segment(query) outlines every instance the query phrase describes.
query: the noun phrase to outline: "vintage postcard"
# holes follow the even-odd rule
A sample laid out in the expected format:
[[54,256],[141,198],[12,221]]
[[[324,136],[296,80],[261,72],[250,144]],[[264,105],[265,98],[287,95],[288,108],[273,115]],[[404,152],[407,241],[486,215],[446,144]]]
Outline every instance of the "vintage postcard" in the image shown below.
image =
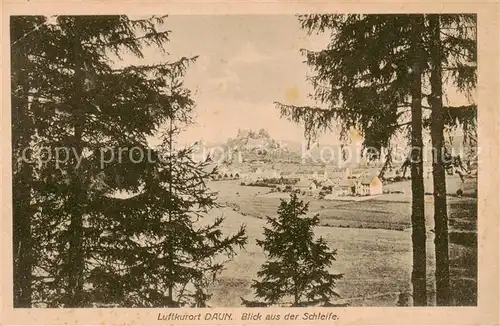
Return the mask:
[[354,3],[296,2],[93,2],[5,1],[2,16],[2,140],[1,301],[0,324],[163,325],[206,324],[229,325],[449,325],[499,325],[498,166],[499,4],[491,2]]

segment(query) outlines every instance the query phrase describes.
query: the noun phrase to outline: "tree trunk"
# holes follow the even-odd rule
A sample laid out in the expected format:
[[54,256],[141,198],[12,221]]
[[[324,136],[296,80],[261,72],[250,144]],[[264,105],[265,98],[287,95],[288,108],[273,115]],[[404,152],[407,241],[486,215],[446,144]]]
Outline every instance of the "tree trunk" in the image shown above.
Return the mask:
[[412,129],[411,136],[411,145],[412,143],[411,158],[412,194],[412,213],[411,217],[412,229],[413,265],[412,277],[414,305],[419,306],[427,306],[426,281],[426,236],[424,206],[424,191],[423,172],[422,151],[423,147],[422,132],[422,92],[421,88],[422,46],[423,15],[415,15],[413,24],[414,28],[413,33],[412,44],[414,56],[412,64],[412,82],[411,91],[412,103],[411,107],[412,119],[411,125]]
[[431,105],[431,135],[433,151],[433,176],[434,192],[433,190],[434,204],[435,235],[436,279],[436,302],[438,306],[448,306],[450,301],[449,266],[448,227],[446,188],[446,173],[443,158],[444,137],[443,133],[444,127],[444,114],[442,100],[442,84],[440,28],[439,15],[433,14],[429,16],[429,24],[431,39],[430,49],[431,59],[431,74],[430,78],[431,88],[430,107]]
[[[12,101],[12,129],[13,189],[13,274],[14,300],[13,307],[18,308],[30,308],[32,292],[32,249],[31,220],[32,214],[31,203],[32,169],[26,160],[17,161],[22,157],[24,149],[29,148],[32,131],[32,127],[29,115],[29,103],[28,99],[29,85],[28,76],[26,72],[28,59],[25,50],[19,44],[17,48],[12,48],[12,88],[13,92]],[[16,17],[11,17],[11,40],[19,40],[24,36],[22,18]],[[26,151],[24,154],[29,155]]]
[[[169,234],[168,245],[168,249],[169,273],[170,278],[168,285],[168,296],[170,301],[170,305],[174,305],[173,290],[173,263],[174,255],[172,243],[173,243],[173,239],[172,228]],[[173,149],[173,111],[169,118],[169,179],[169,194],[170,198],[173,198],[173,155],[172,157]],[[172,223],[173,207],[172,201],[169,208],[168,217],[168,221],[171,227]]]
[[69,229],[70,237],[69,241],[70,245],[68,258],[68,284],[69,289],[68,307],[82,307],[83,277],[84,268],[83,233],[84,203],[86,199],[86,193],[81,173],[78,169],[77,162],[77,157],[81,157],[83,150],[82,142],[84,118],[84,109],[82,106],[82,94],[84,91],[84,79],[82,63],[82,52],[79,34],[79,27],[78,20],[81,18],[75,18],[75,31],[73,47],[75,58],[75,86],[72,103],[74,109],[73,114],[74,136],[72,144],[75,156],[71,162],[71,174],[72,190],[70,198],[71,216]]
[[384,179],[385,175],[385,173],[390,166],[391,168],[392,160],[392,150],[393,149],[389,148],[386,157],[386,159],[378,175],[378,176],[380,179]]
[[31,169],[27,163],[23,162],[18,176],[18,180],[14,182],[13,197],[13,239],[14,261],[13,271],[14,283],[14,308],[31,308],[32,284],[32,269],[33,265],[31,223],[32,212],[30,200],[31,198]]

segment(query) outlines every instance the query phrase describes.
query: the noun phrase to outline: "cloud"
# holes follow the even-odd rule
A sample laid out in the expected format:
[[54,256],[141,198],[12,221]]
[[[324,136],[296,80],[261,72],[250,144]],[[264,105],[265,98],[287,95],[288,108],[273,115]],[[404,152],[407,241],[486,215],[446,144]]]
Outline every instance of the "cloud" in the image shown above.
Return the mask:
[[[188,127],[180,136],[178,140],[179,144],[191,144],[198,140],[202,140],[209,143],[223,142],[230,138],[236,137],[238,129],[249,129],[258,130],[262,128],[266,129],[273,138],[279,140],[288,140],[301,142],[305,140],[304,135],[304,129],[303,125],[294,123],[280,117],[280,113],[272,103],[258,103],[237,99],[226,99],[218,97],[203,97],[198,99],[198,115],[194,125]],[[318,141],[322,144],[327,144],[331,145],[339,143],[338,136],[338,132],[336,130],[320,135]]]
[[300,69],[289,69],[290,66],[302,65],[298,53],[286,53],[278,52],[271,55],[259,50],[255,43],[250,41],[242,41],[235,51],[227,51],[223,54],[201,55],[198,59],[193,72],[188,72],[189,78],[189,84],[203,93],[221,96],[227,98],[236,98],[257,101],[273,102],[278,94],[282,94],[281,85],[284,80],[304,78]]
[[258,51],[254,44],[250,42],[246,42],[234,56],[228,62],[228,66],[232,66],[240,64],[255,64],[272,59],[272,57],[264,54]]
[[206,84],[208,86],[207,90],[215,90],[219,92],[223,92],[224,93],[230,91],[239,90],[240,78],[237,73],[226,67],[222,70],[222,75],[217,77],[208,78]]
[[[232,54],[225,59],[221,58],[220,60],[212,61],[208,59],[201,65],[204,67],[199,70],[205,75],[204,78],[207,81],[203,83],[206,91],[214,91],[219,93],[223,93],[235,95],[240,93],[242,82],[242,74],[244,79],[251,78],[251,73],[246,72],[244,67],[257,64],[263,66],[264,62],[272,59],[272,57],[261,53],[257,50],[254,44],[250,42],[246,42],[234,55]],[[209,73],[211,72],[209,68],[216,69],[216,75]]]
[[211,59],[210,56],[206,55],[201,55],[196,59],[195,68],[202,72],[206,72],[208,70],[211,63]]
[[219,141],[223,141],[230,137],[235,137],[238,129],[243,129],[248,128],[256,130],[263,128],[267,129],[271,133],[273,137],[282,138],[294,138],[301,137],[303,132],[299,126],[280,118],[279,112],[272,103],[256,103],[238,99],[228,99],[215,96],[199,97],[197,102],[198,112],[198,116],[195,122],[195,125],[190,127],[182,136],[182,141],[188,142],[202,139],[208,142]]
[[240,78],[236,72],[228,67],[227,62],[220,62],[224,60],[214,58],[208,55],[200,55],[193,67],[188,70],[186,77],[186,83],[187,87],[197,90],[197,93],[207,93],[212,94],[213,92],[220,93],[225,93],[239,89]]

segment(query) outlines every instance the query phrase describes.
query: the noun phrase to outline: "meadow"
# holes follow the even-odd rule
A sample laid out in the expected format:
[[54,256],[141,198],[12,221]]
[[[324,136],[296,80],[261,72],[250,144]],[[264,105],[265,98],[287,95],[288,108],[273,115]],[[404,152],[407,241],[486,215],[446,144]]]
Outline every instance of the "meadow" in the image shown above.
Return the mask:
[[[337,250],[337,258],[331,270],[345,275],[338,283],[338,291],[341,297],[340,302],[349,302],[351,306],[395,306],[400,292],[410,292],[411,256],[410,202],[406,201],[385,200],[381,198],[360,202],[330,201],[306,198],[310,203],[310,214],[320,214],[321,225],[315,229],[316,236],[322,236],[327,240],[331,248]],[[210,187],[219,192],[219,197],[223,207],[212,211],[206,221],[222,215],[226,218],[223,227],[226,234],[235,233],[241,224],[246,224],[249,241],[248,245],[228,265],[212,288],[213,296],[209,305],[217,307],[241,307],[241,297],[250,300],[255,299],[250,286],[265,258],[263,251],[256,244],[255,239],[262,239],[266,216],[275,216],[279,198],[268,196],[269,188],[240,186],[235,180],[226,182],[213,182]],[[452,284],[455,305],[476,305],[477,249],[469,243],[462,244],[452,243],[450,247]],[[476,201],[470,198],[457,198],[449,197],[450,232],[462,231],[471,232],[475,235],[476,221]],[[433,212],[432,197],[426,196],[427,241],[428,260],[427,264],[429,301],[432,305],[434,301],[434,238],[432,218]]]

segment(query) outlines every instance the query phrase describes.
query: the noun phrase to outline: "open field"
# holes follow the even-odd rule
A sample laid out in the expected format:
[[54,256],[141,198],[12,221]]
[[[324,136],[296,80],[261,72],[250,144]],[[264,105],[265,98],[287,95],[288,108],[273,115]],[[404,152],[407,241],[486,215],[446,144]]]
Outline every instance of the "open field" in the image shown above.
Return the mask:
[[[402,230],[410,228],[411,198],[397,194],[381,195],[374,199],[363,201],[320,200],[310,197],[304,197],[304,201],[310,201],[310,214],[319,214],[321,225],[330,226],[356,228],[376,228],[394,230]],[[277,193],[271,195],[265,195],[270,192],[270,188],[241,186],[235,181],[224,181],[222,182],[213,182],[210,186],[215,190],[219,191],[220,202],[228,205],[243,215],[248,215],[263,219],[267,216],[274,216],[280,201]],[[470,210],[475,208],[475,199],[448,197],[448,209],[450,213],[450,226],[453,227],[461,223],[469,224],[468,227],[475,229],[476,212]],[[432,196],[427,195],[425,211],[428,229],[434,228],[433,217],[434,211]],[[290,194],[282,193],[281,198],[288,198]],[[459,211],[459,216],[454,212]]]
[[[411,246],[410,215],[411,205],[409,201],[386,201],[380,198],[361,202],[330,201],[305,198],[310,204],[310,214],[320,214],[322,225],[315,230],[317,236],[323,236],[338,253],[337,259],[332,269],[345,275],[337,285],[343,300],[349,301],[352,306],[395,306],[399,292],[409,291],[411,270]],[[247,247],[230,262],[213,288],[212,306],[223,306],[228,307],[241,306],[240,296],[252,300],[253,294],[250,285],[265,258],[261,248],[257,246],[255,240],[262,238],[266,215],[274,216],[279,202],[279,198],[266,196],[270,188],[241,186],[234,182],[215,182],[210,185],[214,190],[219,190],[220,201],[228,206],[213,211],[207,219],[222,215],[226,217],[224,224],[224,232],[235,233],[241,224],[246,224],[249,241]],[[475,305],[476,289],[477,249],[469,243],[467,247],[453,243],[450,248],[452,283],[456,305]],[[449,197],[450,230],[471,231],[475,237],[476,223],[476,201],[469,198],[455,198]],[[427,197],[426,202],[428,267],[428,287],[430,304],[434,302],[434,284],[432,283],[434,270],[434,239],[432,218],[433,214],[432,197]],[[285,199],[289,194],[283,194]]]
[[[344,274],[343,279],[338,282],[338,288],[343,300],[349,301],[352,306],[395,306],[399,292],[409,292],[411,269],[411,233],[407,231],[319,227],[315,229],[315,235],[325,237],[332,248],[337,249],[338,257],[331,270]],[[242,215],[228,208],[213,211],[211,217],[222,215],[226,217],[223,228],[225,233],[230,234],[236,232],[240,224],[246,225],[249,242],[245,249],[237,254],[234,260],[228,263],[220,278],[212,288],[213,296],[209,304],[218,307],[234,307],[241,306],[240,296],[250,300],[254,298],[250,286],[265,258],[263,251],[256,244],[256,239],[262,239],[265,221],[257,218]],[[454,284],[473,283],[466,286],[459,286],[454,290],[461,293],[459,305],[473,305],[475,296],[474,290],[475,280],[471,275],[475,272],[474,251],[458,245],[451,245],[451,255],[454,265],[451,269]],[[428,232],[427,248],[428,252],[428,287],[430,303],[434,301],[433,289],[434,255],[433,234]]]
[[[447,193],[450,195],[455,195],[458,189],[462,189],[464,192],[464,194],[474,194],[477,190],[477,178],[471,177],[465,177],[464,181],[463,183],[458,176],[454,175],[455,176],[447,176],[446,179]],[[405,198],[410,201],[411,197],[411,180],[407,180],[399,182],[384,185],[384,189],[392,191],[396,190],[403,191],[404,193],[395,197],[398,198]],[[424,186],[426,193],[432,193],[433,189],[433,182],[432,177],[428,178],[424,178]]]

